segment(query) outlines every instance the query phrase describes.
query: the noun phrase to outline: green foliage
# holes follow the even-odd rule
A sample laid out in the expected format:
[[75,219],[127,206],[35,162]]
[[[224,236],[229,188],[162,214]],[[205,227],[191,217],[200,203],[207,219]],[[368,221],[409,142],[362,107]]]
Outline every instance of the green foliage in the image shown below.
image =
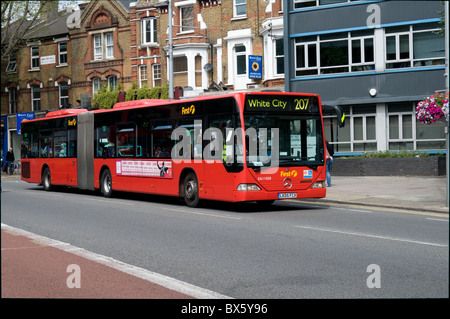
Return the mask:
[[417,157],[426,157],[436,155],[434,156],[439,156],[444,155],[440,153],[432,154],[431,154],[427,152],[411,151],[402,150],[400,151],[389,151],[369,152],[365,153],[362,155],[357,155],[349,157],[339,157],[342,158],[396,158]]
[[[149,88],[143,87],[138,89],[136,82],[133,82],[131,88],[125,92],[125,101],[130,101],[142,99],[168,99],[168,85],[161,87],[157,87]],[[119,89],[122,87],[120,85],[117,90],[113,91],[108,90],[107,86],[103,86],[99,92],[94,96],[93,103],[93,107],[104,109],[112,108],[114,104],[118,102]]]

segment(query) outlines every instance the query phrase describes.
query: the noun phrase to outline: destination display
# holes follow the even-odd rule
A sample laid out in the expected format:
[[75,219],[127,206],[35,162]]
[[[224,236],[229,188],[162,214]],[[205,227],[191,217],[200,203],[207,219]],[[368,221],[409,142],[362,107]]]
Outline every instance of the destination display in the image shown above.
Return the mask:
[[270,95],[247,95],[245,105],[245,111],[272,112],[285,112],[308,113],[318,113],[319,111],[318,99],[314,96],[278,95],[274,96]]

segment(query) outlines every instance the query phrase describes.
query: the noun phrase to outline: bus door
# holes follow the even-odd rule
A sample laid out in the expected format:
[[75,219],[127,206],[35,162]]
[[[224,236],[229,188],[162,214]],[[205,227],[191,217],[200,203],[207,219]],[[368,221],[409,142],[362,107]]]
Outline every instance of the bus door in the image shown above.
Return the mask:
[[[208,121],[207,126],[210,132],[204,136],[205,142],[206,144],[204,152],[205,165],[205,188],[207,192],[207,196],[220,200],[227,200],[230,195],[230,187],[234,182],[234,174],[232,174],[238,164],[235,160],[236,156],[230,158],[230,154],[234,154],[232,150],[227,149],[227,141],[229,145],[229,139],[234,137],[229,130],[227,135],[227,128],[230,129],[234,128],[233,114],[225,114],[223,115],[212,115],[208,116]],[[214,141],[219,138],[221,140]]]
[[77,135],[76,124],[72,119],[73,127],[69,127],[67,134],[68,139],[66,147],[67,157],[67,184],[70,186],[77,186],[77,158],[76,154],[77,148]]

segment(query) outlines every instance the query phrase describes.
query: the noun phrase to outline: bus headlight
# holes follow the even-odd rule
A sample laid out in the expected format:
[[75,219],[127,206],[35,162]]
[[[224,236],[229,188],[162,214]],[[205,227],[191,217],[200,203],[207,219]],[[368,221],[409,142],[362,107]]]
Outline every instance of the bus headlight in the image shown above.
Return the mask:
[[313,188],[323,188],[325,187],[325,183],[324,181],[320,181],[315,183],[310,187]]
[[260,191],[261,189],[258,185],[254,184],[239,184],[237,188],[237,191]]

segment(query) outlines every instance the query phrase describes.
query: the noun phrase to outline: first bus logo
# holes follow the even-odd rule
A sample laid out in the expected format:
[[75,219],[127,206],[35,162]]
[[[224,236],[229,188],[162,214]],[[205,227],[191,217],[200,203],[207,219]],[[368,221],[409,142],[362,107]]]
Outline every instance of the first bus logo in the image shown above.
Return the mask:
[[182,115],[191,115],[195,113],[195,107],[196,106],[192,105],[189,107],[182,107]]
[[76,126],[76,119],[71,119],[73,120],[68,120],[68,126]]

